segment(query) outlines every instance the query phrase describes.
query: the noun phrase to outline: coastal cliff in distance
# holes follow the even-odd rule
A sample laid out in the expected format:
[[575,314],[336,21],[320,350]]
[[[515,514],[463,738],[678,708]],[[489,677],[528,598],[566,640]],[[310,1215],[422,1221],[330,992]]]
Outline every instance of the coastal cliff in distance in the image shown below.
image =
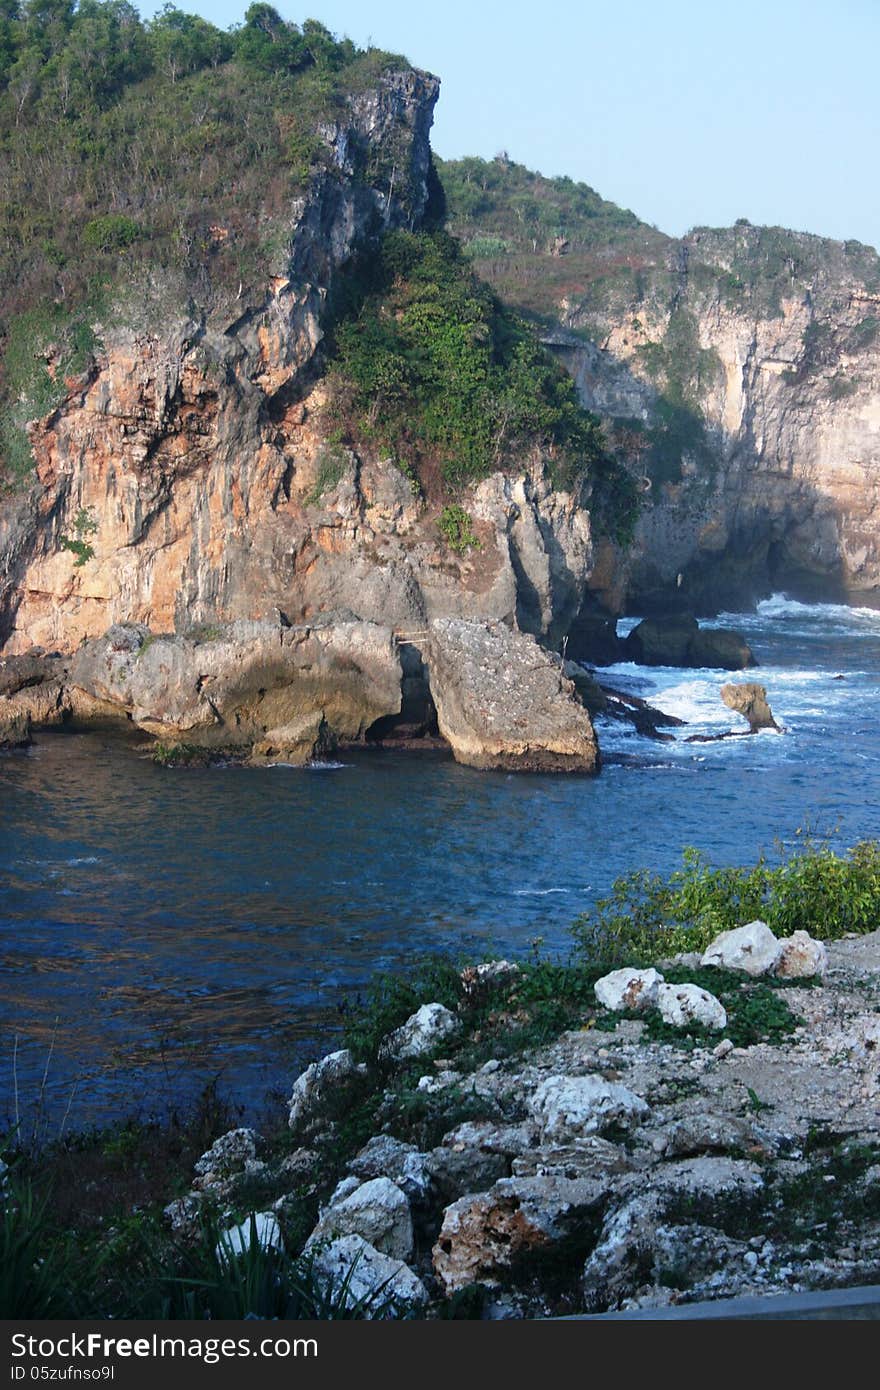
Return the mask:
[[668,238],[579,183],[541,178],[502,157],[491,162],[465,160],[442,166],[452,226],[465,242],[474,265],[505,297],[541,323],[543,335],[576,379],[583,403],[599,413],[641,487],[641,507],[634,542],[627,553],[598,556],[592,584],[609,610],[710,612],[744,605],[774,590],[876,605],[880,597],[880,260],[870,247],[741,222],[729,229],[698,228],[682,239]]

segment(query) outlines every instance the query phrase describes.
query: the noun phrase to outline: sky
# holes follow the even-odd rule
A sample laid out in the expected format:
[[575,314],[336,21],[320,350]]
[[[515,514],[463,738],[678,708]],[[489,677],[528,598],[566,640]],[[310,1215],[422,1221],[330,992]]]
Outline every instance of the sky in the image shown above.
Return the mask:
[[[274,7],[287,19],[320,18],[334,33],[401,53],[443,79],[431,143],[444,159],[469,154],[490,158],[503,149],[515,160],[547,175],[569,174],[668,233],[681,234],[693,225],[728,225],[740,217],[880,246],[877,152],[880,147],[880,0],[741,0],[724,6],[708,0],[485,0],[305,0],[305,9],[283,0]],[[176,0],[180,8],[200,13],[223,28],[240,21],[250,0]],[[145,19],[162,6],[143,2],[137,5]]]

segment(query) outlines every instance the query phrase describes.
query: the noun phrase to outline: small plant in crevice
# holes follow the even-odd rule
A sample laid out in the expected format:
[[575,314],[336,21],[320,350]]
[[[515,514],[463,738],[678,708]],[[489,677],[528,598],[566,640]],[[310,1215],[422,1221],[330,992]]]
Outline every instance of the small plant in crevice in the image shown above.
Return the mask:
[[449,504],[443,508],[438,519],[438,527],[448,546],[455,553],[462,554],[473,548],[480,548],[480,542],[472,527],[472,520],[468,512],[458,504]]
[[79,508],[73,522],[73,538],[63,534],[59,535],[59,545],[62,550],[75,554],[74,568],[82,568],[95,554],[95,550],[86,538],[95,534],[99,527],[92,508]]

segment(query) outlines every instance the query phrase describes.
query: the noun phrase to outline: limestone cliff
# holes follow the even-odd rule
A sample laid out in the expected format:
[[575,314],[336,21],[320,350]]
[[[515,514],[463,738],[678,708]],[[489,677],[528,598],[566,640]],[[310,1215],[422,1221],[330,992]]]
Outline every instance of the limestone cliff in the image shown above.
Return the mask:
[[[646,483],[636,543],[623,566],[630,603],[639,608],[678,605],[697,610],[743,603],[778,586],[808,596],[837,596],[872,605],[880,600],[880,290],[876,261],[864,248],[849,256],[846,246],[785,233],[780,242],[792,255],[777,296],[769,302],[733,283],[735,265],[759,256],[765,231],[741,226],[724,233],[694,232],[675,251],[676,272],[667,286],[626,302],[617,299],[603,313],[573,307],[566,316],[570,327],[589,324],[600,340],[594,345],[562,346],[585,402],[627,429]],[[676,412],[679,431],[679,467],[650,469],[650,433]]]
[[[308,623],[318,614],[339,610],[412,633],[444,614],[502,620],[558,641],[578,608],[592,561],[589,515],[570,494],[554,492],[539,456],[518,476],[493,474],[465,497],[479,544],[460,554],[446,544],[437,525],[440,506],[415,495],[408,477],[388,457],[361,457],[328,438],[320,358],[326,308],[339,269],[390,227],[419,225],[429,199],[429,131],[439,83],[427,74],[410,70],[385,73],[371,92],[350,99],[345,115],[320,130],[331,160],[290,209],[283,247],[234,302],[200,303],[187,286],[159,273],[129,287],[95,325],[99,345],[89,372],[66,380],[63,403],[27,427],[37,475],[29,494],[0,505],[0,635],[8,655],[39,647],[67,652],[118,622],[139,622],[156,633],[188,631],[194,624],[266,619]],[[393,166],[395,176],[370,182],[362,171]]]
[[880,261],[872,248],[744,222],[726,230],[697,229],[681,240],[670,239],[571,179],[548,180],[500,156],[495,161],[464,160],[441,166],[453,228],[468,243],[475,265],[509,301],[549,323],[544,339],[572,372],[585,405],[601,415],[613,442],[639,481],[642,506],[634,544],[625,556],[606,543],[596,549],[591,583],[596,603],[613,612],[682,609],[700,612],[742,604],[773,589],[880,604]]

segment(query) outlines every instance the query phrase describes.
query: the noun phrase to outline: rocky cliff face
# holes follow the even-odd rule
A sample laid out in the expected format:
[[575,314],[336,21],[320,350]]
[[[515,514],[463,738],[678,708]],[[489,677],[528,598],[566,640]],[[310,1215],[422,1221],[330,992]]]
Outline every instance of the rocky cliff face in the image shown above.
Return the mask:
[[[631,465],[642,480],[642,511],[634,546],[626,557],[606,555],[592,577],[597,596],[612,610],[626,603],[633,612],[678,606],[695,612],[735,606],[780,587],[806,597],[835,597],[872,605],[880,602],[880,300],[876,257],[867,248],[739,225],[726,232],[696,232],[673,247],[666,265],[608,297],[604,306],[568,303],[563,310],[564,325],[592,336],[553,334],[550,339],[575,377],[585,404],[604,416],[629,452]],[[772,282],[767,282],[768,243],[777,257]]]
[[[101,345],[89,375],[69,382],[63,405],[28,428],[38,479],[28,495],[0,508],[0,635],[8,655],[39,647],[67,652],[118,622],[139,622],[156,633],[187,631],[196,624],[283,617],[301,623],[334,609],[410,632],[445,614],[504,620],[557,641],[578,609],[592,559],[589,517],[568,494],[555,494],[538,459],[519,477],[492,475],[467,500],[480,546],[460,556],[445,543],[437,526],[438,510],[415,497],[408,479],[390,459],[362,459],[328,439],[320,372],[322,321],[337,271],[388,226],[418,225],[428,201],[429,131],[439,83],[426,73],[389,72],[373,92],[351,99],[346,117],[321,131],[334,159],[292,208],[284,248],[233,304],[201,306],[171,279],[133,287],[98,326]],[[395,179],[372,186],[359,170],[394,164]]]

